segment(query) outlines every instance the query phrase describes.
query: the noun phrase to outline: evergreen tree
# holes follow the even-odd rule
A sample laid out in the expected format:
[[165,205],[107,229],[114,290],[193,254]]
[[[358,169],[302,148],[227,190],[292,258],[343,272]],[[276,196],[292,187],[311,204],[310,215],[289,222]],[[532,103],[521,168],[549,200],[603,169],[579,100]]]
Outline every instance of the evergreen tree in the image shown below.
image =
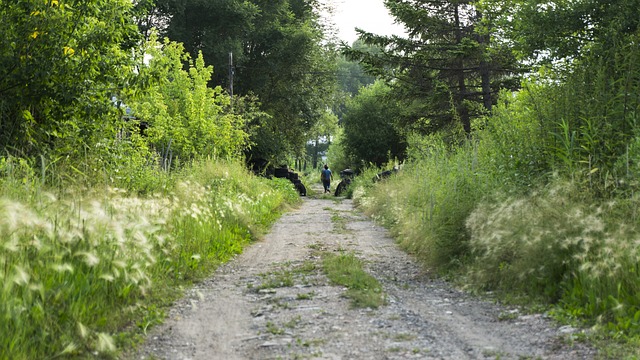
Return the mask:
[[485,18],[468,0],[386,0],[386,4],[396,21],[404,24],[408,37],[382,36],[360,31],[360,39],[367,44],[380,46],[382,53],[363,52],[353,48],[346,48],[345,53],[351,58],[361,61],[369,72],[384,78],[394,87],[394,96],[403,103],[404,114],[398,125],[404,130],[417,130],[424,133],[436,131],[459,121],[466,133],[471,133],[471,119],[491,110],[497,93],[501,87],[517,88],[517,82],[513,75],[517,70],[514,58],[509,50],[495,46],[490,41],[489,27],[483,27],[483,31],[479,31],[479,25]]

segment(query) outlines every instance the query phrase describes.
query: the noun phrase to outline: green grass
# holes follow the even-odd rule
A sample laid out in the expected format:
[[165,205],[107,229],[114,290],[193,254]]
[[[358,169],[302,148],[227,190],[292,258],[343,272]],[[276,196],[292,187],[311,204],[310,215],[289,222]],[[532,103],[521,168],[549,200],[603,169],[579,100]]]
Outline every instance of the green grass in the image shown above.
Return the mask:
[[331,213],[331,221],[333,224],[333,232],[339,234],[347,234],[351,232],[347,227],[348,220],[341,211],[333,209],[328,209]]
[[270,289],[286,287],[290,287],[294,285],[294,277],[292,272],[288,270],[281,270],[260,275],[264,279],[262,283],[256,287],[257,290]]
[[278,182],[252,177],[238,164],[210,161],[193,165],[187,172],[175,174],[165,193],[137,198],[117,189],[51,190],[35,187],[36,181],[27,180],[29,187],[20,186],[25,182],[14,182],[1,179],[0,214],[0,311],[0,358],[25,359],[65,357],[115,356],[122,349],[135,345],[152,326],[162,322],[170,303],[181,295],[181,290],[210,274],[220,264],[241,251],[244,246],[262,234],[277,217],[283,206],[300,201],[293,190]]
[[266,326],[267,332],[273,335],[280,335],[284,334],[285,330],[272,322],[268,321],[266,324]]
[[346,296],[351,299],[352,305],[359,308],[377,308],[385,304],[386,300],[381,284],[372,276],[364,271],[362,261],[357,258],[354,254],[342,254],[338,255],[330,254],[326,254],[323,260],[323,270],[332,283],[343,286],[347,288]]
[[312,300],[315,295],[315,293],[314,292],[310,292],[308,293],[301,293],[296,296],[296,299],[299,300]]
[[412,341],[416,339],[416,336],[412,334],[404,333],[400,333],[398,334],[394,334],[392,338],[393,340],[397,342],[401,342]]
[[293,286],[296,282],[296,280],[304,284],[308,284],[308,276],[312,275],[318,270],[315,262],[309,260],[298,264],[287,263],[282,265],[283,268],[267,273],[259,274],[263,280],[258,286],[250,285],[257,290],[280,288]]
[[[526,309],[533,306],[555,309],[552,313],[559,321],[587,327],[610,341],[616,350],[602,349],[603,353],[620,353],[619,348],[627,349],[624,358],[640,358],[640,354],[634,346],[640,337],[640,271],[638,267],[640,260],[640,199],[639,195],[601,198],[585,189],[585,180],[580,174],[570,177],[559,175],[538,178],[536,161],[518,161],[516,156],[539,159],[534,147],[518,149],[524,154],[504,153],[482,135],[479,143],[469,142],[452,149],[433,141],[415,144],[413,151],[423,151],[426,156],[415,159],[394,177],[373,185],[365,177],[353,182],[354,202],[379,223],[387,227],[405,250],[413,254],[428,268],[451,279],[467,289],[478,292],[491,291],[503,302],[515,300]],[[495,151],[500,151],[514,169],[495,164]],[[527,124],[522,131],[516,138],[526,138],[532,124]],[[529,173],[522,173],[528,165],[536,168]],[[502,147],[512,143],[510,139],[503,139]],[[527,188],[517,188],[526,182]]]

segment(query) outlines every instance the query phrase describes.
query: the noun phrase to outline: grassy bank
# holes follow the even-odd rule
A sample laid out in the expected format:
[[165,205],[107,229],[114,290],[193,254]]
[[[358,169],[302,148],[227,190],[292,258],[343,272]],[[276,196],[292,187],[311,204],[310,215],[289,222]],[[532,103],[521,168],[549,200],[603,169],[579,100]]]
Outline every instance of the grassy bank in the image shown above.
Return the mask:
[[262,179],[252,176],[239,164],[208,161],[194,165],[166,179],[165,185],[159,193],[143,197],[135,197],[116,189],[43,189],[37,186],[37,178],[3,177],[0,198],[0,284],[0,316],[0,358],[21,359],[41,359],[61,357],[112,356],[122,348],[130,345],[151,326],[163,320],[165,306],[181,294],[181,289],[211,273],[215,267],[241,251],[244,246],[257,237],[278,217],[283,208],[300,200],[288,181]]
[[[484,128],[476,133],[472,140],[455,135],[412,138],[409,151],[411,159],[398,174],[376,184],[370,180],[375,169],[361,175],[352,186],[354,200],[370,215],[390,229],[401,245],[431,268],[451,278],[467,289],[480,292],[491,291],[505,301],[547,307],[550,313],[563,322],[585,326],[590,340],[606,339],[605,355],[621,344],[621,349],[610,352],[610,358],[639,358],[636,344],[640,338],[640,215],[640,198],[635,190],[636,181],[617,176],[612,172],[602,175],[605,170],[589,168],[589,162],[582,162],[583,168],[558,168],[565,171],[556,171],[558,158],[571,149],[557,149],[554,135],[541,130],[539,120],[524,110],[523,102],[514,101],[515,110],[505,106],[497,109]],[[628,153],[620,158],[630,170],[634,165]]]

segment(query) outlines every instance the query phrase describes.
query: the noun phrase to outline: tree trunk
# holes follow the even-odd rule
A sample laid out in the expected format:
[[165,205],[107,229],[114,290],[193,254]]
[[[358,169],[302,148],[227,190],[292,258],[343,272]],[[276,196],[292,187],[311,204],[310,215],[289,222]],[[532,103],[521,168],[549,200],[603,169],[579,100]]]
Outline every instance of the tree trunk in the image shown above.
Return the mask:
[[[460,54],[457,61],[458,69],[458,84],[459,92],[457,99],[456,109],[460,118],[464,130],[467,134],[471,134],[471,129],[469,112],[464,101],[467,95],[464,67],[464,57]],[[454,16],[456,36],[456,44],[459,45],[462,43],[462,31],[459,13],[459,6],[457,3],[454,7]]]
[[[480,46],[482,50],[480,63],[479,64],[479,70],[481,78],[481,83],[483,99],[483,106],[489,111],[491,111],[493,99],[492,100],[490,72],[491,73],[489,64],[486,60],[485,56],[486,50],[489,45],[490,38],[488,34],[480,34],[477,39]],[[477,12],[476,17],[476,23],[481,23],[483,16],[481,12]]]
[[318,139],[317,136],[314,143],[313,162],[313,168],[316,169],[318,168]]

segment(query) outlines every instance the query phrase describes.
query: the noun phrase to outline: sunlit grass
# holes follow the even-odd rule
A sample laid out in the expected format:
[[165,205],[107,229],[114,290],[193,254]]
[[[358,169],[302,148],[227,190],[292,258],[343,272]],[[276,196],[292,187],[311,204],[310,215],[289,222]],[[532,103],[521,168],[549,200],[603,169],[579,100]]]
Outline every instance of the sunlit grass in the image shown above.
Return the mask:
[[640,274],[637,267],[640,262],[640,243],[636,221],[620,218],[620,206],[615,202],[599,205],[570,198],[570,194],[575,193],[570,182],[559,182],[549,188],[526,197],[505,199],[501,202],[479,206],[470,218],[468,223],[472,233],[472,246],[477,257],[469,273],[469,277],[474,283],[501,289],[518,289],[531,295],[543,296],[547,301],[559,303],[569,315],[586,320],[609,331],[640,335],[640,298],[636,297],[640,289]]
[[323,269],[327,276],[333,283],[347,287],[346,297],[350,298],[354,307],[367,308],[377,308],[385,304],[386,300],[381,284],[371,275],[364,271],[362,261],[353,254],[339,254],[341,255],[326,254],[323,260]]
[[[123,330],[133,334],[146,331],[148,327],[162,321],[162,307],[180,294],[179,288],[207,275],[219,264],[242,251],[243,246],[260,235],[269,224],[277,218],[281,205],[298,202],[298,196],[292,189],[280,183],[249,176],[241,165],[211,161],[192,166],[188,175],[181,175],[168,195],[137,198],[116,189],[100,192],[95,190],[54,196],[39,190],[33,195],[0,197],[0,317],[0,358],[33,359],[39,358],[83,356],[90,353],[106,356],[115,354],[121,346],[129,344],[136,336],[120,336]],[[12,188],[17,193],[28,190]]]
[[409,164],[396,176],[375,184],[365,175],[356,179],[353,189],[354,200],[366,213],[388,228],[406,250],[415,255],[430,269],[438,270],[472,291],[493,291],[507,298],[528,299],[533,306],[538,303],[555,306],[554,315],[563,321],[582,322],[600,334],[618,339],[634,339],[640,336],[640,224],[639,220],[640,196],[600,199],[584,191],[584,183],[577,183],[565,177],[549,175],[526,189],[516,189],[517,181],[530,181],[535,178],[537,169],[530,174],[511,173],[505,178],[505,172],[518,172],[524,169],[490,168],[491,156],[480,154],[496,144],[468,144],[448,150],[436,141],[424,145],[419,159]]

